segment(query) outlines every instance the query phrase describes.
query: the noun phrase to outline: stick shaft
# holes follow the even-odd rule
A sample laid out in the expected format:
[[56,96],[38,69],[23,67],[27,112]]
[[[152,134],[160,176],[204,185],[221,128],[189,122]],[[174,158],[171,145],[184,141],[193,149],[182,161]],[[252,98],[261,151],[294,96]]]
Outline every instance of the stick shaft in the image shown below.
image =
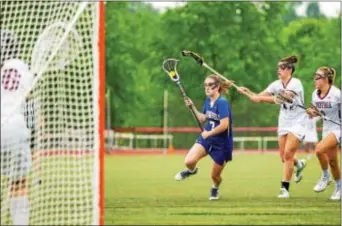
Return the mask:
[[[197,123],[201,130],[202,131],[204,130],[202,125],[195,113],[193,106],[192,107],[191,105],[190,110]],[[186,93],[184,88],[180,82],[179,80],[178,82],[175,83],[178,85],[178,86],[181,92],[181,93],[184,98],[187,97]]]
[[[215,74],[219,76],[224,80],[227,81],[231,81],[229,80],[221,74],[212,68],[204,62],[203,62],[202,66],[206,68]],[[232,82],[232,86],[237,89],[240,88],[240,87],[233,83]],[[252,94],[247,93],[246,95],[249,97],[251,97]]]
[[[335,121],[334,121],[331,119],[323,115],[320,115],[320,118],[321,116],[323,120],[329,121],[340,126],[341,126],[341,123],[339,123]],[[308,109],[306,107],[302,105],[297,104],[295,105],[305,110]]]

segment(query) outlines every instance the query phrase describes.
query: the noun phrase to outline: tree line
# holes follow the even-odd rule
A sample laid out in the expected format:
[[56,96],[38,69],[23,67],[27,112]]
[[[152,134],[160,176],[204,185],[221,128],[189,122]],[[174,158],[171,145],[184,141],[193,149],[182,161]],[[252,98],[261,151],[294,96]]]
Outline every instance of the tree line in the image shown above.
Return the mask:
[[[301,2],[266,2],[262,3],[242,2],[189,2],[182,7],[167,10],[165,13],[161,13],[148,4],[140,2],[107,2],[106,7],[106,81],[107,91],[110,96],[107,112],[111,117],[111,127],[163,126],[163,91],[168,89],[168,126],[197,126],[185,105],[178,89],[161,68],[163,60],[169,57],[176,57],[180,59],[178,70],[185,88],[197,107],[201,108],[205,97],[203,87],[203,81],[210,72],[200,67],[193,59],[180,56],[183,49],[195,51],[202,55],[207,63],[229,79],[260,93],[268,84],[277,79],[277,62],[283,57],[294,54],[299,57],[294,76],[302,80],[305,91],[305,103],[309,105],[314,88],[313,75],[316,69],[321,66],[335,67],[337,74],[335,85],[339,87],[341,82],[340,73],[341,69],[340,36],[341,18],[327,18],[320,11],[318,3],[310,3],[305,17],[298,16],[295,12],[295,8]],[[276,126],[279,106],[268,104],[254,104],[232,88],[226,98],[231,102],[235,126]]]

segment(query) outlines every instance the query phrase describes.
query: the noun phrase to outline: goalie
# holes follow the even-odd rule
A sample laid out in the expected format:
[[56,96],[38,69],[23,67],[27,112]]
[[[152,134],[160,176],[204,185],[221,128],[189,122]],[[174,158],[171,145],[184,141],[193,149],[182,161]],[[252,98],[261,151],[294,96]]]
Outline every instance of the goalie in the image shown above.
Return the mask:
[[[27,64],[18,59],[19,55],[19,43],[15,36],[9,31],[1,29],[1,52],[0,56],[1,78],[1,119],[2,123],[1,128],[1,175],[6,176],[9,191],[7,199],[4,202],[5,205],[1,205],[1,213],[9,206],[11,219],[14,225],[29,225],[29,219],[28,181],[27,178],[29,169],[31,166],[31,157],[29,140],[30,132],[26,125],[25,119],[22,110],[24,103],[23,95],[31,86],[33,80],[33,76],[29,69]],[[17,109],[12,109],[21,99],[23,100],[22,107]]]

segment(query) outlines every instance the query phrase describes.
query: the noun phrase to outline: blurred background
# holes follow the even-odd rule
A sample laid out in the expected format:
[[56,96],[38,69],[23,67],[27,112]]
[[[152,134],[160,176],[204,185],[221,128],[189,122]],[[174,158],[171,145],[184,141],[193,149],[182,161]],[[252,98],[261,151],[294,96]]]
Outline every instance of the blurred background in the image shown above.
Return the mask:
[[[186,149],[190,147],[200,132],[195,121],[185,105],[177,87],[162,70],[162,61],[169,57],[176,57],[180,59],[178,70],[185,88],[197,107],[201,109],[205,97],[202,85],[205,77],[211,73],[197,64],[193,59],[180,56],[183,49],[191,50],[203,56],[207,64],[239,85],[245,86],[256,92],[261,92],[273,81],[277,79],[276,68],[277,62],[283,57],[294,54],[299,57],[294,76],[302,81],[305,91],[305,104],[309,104],[314,87],[313,74],[318,67],[327,66],[335,68],[337,72],[335,85],[340,87],[341,81],[341,22],[340,3],[335,2],[172,2],[106,2],[106,146],[108,151],[119,149],[145,148],[152,149],[164,148]],[[254,104],[232,88],[226,97],[232,105],[234,133],[239,148],[264,149],[265,137],[272,141],[276,141],[276,129],[279,106],[268,104]],[[277,148],[277,142],[266,144],[270,148]],[[322,126],[320,121],[318,127]]]

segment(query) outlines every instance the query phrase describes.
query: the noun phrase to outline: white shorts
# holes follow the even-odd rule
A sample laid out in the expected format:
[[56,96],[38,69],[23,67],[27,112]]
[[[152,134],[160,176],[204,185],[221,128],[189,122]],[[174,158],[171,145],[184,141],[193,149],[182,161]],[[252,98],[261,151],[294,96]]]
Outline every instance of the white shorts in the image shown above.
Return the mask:
[[318,138],[317,133],[315,130],[307,130],[304,140],[304,143],[316,143],[318,142]]
[[332,135],[333,133],[339,145],[340,143],[341,145],[341,131],[339,130],[333,130],[331,131],[323,131],[322,135],[322,139],[323,139],[328,136],[328,135],[332,133]]
[[22,128],[17,127],[16,131],[13,127],[2,128],[1,135],[1,152],[0,150],[1,156],[1,175],[5,176],[13,180],[19,180],[28,175],[28,172],[31,166],[31,154],[29,140],[30,135],[29,131],[26,127]]
[[303,141],[305,137],[306,133],[306,127],[305,127],[302,125],[298,124],[291,127],[283,128],[278,128],[278,136],[282,136],[288,134],[288,133],[292,133],[296,136],[298,140]]

